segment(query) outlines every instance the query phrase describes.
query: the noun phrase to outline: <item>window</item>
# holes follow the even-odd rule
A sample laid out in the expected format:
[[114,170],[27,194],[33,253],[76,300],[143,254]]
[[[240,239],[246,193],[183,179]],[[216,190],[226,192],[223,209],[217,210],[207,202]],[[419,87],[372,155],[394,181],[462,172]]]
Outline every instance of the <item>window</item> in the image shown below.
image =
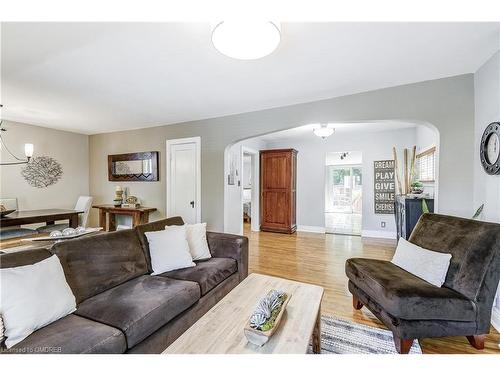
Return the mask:
[[418,173],[418,177],[421,182],[435,182],[435,154],[437,148],[433,147],[421,153],[416,156],[416,162]]

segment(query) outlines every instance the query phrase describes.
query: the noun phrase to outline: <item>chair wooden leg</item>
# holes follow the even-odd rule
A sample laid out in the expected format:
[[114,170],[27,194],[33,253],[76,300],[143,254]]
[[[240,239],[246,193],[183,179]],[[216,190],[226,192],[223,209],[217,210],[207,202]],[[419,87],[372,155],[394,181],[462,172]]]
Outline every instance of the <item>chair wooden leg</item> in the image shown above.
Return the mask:
[[393,334],[393,337],[396,349],[399,354],[408,354],[410,350],[413,343],[414,339],[402,339]]
[[355,296],[353,294],[352,300],[353,308],[357,310],[360,310],[363,306],[362,302]]
[[484,344],[486,335],[476,335],[472,336],[466,336],[469,342],[475,349],[480,350],[484,349]]

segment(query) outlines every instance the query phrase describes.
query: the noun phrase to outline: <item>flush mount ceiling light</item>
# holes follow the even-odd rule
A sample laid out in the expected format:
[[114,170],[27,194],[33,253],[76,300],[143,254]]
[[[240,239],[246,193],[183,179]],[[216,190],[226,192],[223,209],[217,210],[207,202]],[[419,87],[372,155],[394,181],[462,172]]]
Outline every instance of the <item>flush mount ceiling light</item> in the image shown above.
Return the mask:
[[331,125],[327,124],[318,124],[313,128],[313,133],[317,136],[323,138],[321,139],[325,139],[334,133],[335,130]]
[[254,22],[242,21],[224,21],[213,25],[212,32],[212,42],[214,46],[220,53],[236,59],[249,60],[258,59],[268,55],[274,51],[280,42],[281,34],[281,28],[279,23],[275,22],[258,21]]

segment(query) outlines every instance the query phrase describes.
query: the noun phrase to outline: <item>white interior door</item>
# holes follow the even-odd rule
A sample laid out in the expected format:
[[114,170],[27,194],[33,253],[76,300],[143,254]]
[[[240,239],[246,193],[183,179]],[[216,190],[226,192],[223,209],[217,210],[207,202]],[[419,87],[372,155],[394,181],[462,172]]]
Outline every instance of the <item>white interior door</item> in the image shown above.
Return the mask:
[[185,222],[190,224],[199,222],[201,219],[200,215],[199,172],[199,145],[197,142],[173,143],[177,140],[167,142],[167,147],[169,159],[167,176],[169,177],[167,184],[167,216],[181,216]]

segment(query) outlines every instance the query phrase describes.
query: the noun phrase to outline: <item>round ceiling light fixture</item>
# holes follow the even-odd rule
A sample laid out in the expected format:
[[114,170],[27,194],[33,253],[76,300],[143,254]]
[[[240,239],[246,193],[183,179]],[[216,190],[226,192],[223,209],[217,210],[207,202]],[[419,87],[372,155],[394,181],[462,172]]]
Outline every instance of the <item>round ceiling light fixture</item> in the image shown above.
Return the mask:
[[317,136],[323,138],[321,139],[325,139],[333,134],[335,130],[330,124],[316,124],[313,130],[313,133]]
[[224,21],[214,25],[212,29],[212,42],[214,46],[220,53],[236,59],[247,60],[259,59],[272,53],[277,47],[280,42],[281,34],[281,28],[279,23],[262,21],[263,22],[235,21]]

